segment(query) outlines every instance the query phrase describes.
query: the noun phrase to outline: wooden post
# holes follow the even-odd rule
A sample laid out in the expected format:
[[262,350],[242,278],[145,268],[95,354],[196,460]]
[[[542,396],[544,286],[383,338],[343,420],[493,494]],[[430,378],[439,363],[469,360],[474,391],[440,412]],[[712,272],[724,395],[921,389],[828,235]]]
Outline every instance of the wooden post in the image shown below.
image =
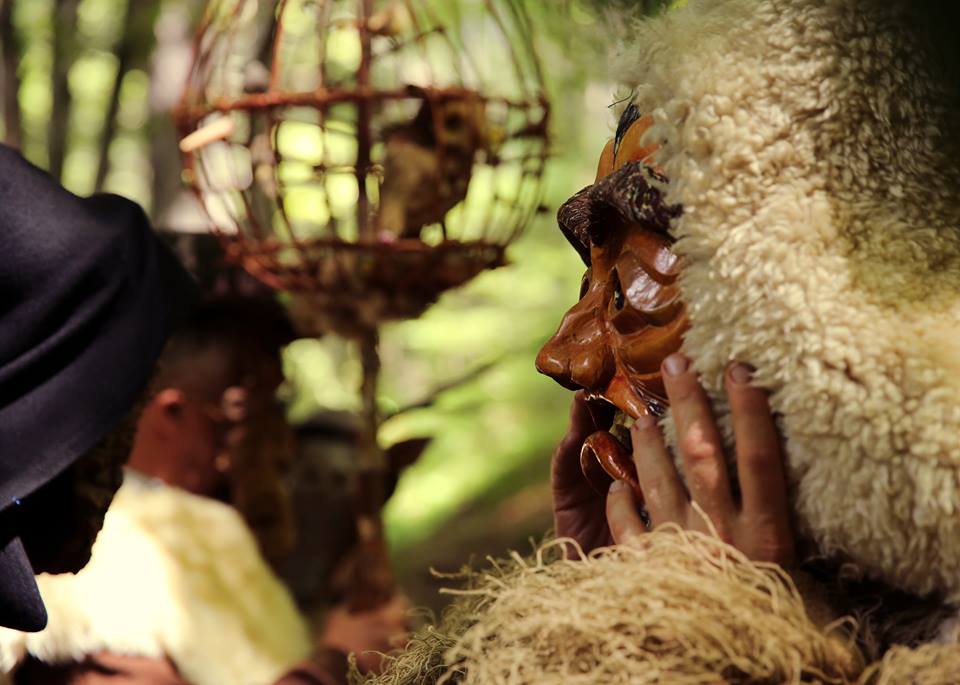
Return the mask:
[[19,149],[22,143],[21,116],[18,98],[20,83],[18,75],[19,63],[19,46],[12,19],[14,0],[0,0],[0,54],[2,54],[2,74],[0,78],[3,94],[2,100],[4,124],[4,141],[7,145]]

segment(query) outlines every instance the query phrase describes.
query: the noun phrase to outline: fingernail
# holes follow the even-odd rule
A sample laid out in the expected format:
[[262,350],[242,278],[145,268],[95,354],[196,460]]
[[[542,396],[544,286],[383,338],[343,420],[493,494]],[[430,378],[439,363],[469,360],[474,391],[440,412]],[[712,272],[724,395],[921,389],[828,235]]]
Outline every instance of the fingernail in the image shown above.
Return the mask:
[[753,369],[745,364],[738,363],[733,365],[730,371],[730,376],[733,382],[740,384],[749,384],[752,378],[753,373]]
[[625,481],[619,480],[614,480],[611,484],[609,488],[609,494],[617,493],[629,487]]
[[667,374],[671,376],[677,376],[685,372],[689,365],[689,360],[684,356],[680,354],[672,354],[664,360],[663,367]]
[[636,419],[633,425],[634,430],[639,431],[645,431],[656,426],[656,420],[652,415],[646,414]]

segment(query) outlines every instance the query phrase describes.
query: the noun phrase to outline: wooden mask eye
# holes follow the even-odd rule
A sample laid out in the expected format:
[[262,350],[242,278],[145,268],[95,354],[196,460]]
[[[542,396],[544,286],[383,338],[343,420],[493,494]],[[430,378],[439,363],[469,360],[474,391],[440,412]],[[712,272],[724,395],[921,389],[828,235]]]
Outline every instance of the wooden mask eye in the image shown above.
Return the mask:
[[614,291],[612,299],[612,304],[615,311],[619,312],[623,310],[626,303],[625,298],[617,271],[613,271],[611,277],[614,282]]

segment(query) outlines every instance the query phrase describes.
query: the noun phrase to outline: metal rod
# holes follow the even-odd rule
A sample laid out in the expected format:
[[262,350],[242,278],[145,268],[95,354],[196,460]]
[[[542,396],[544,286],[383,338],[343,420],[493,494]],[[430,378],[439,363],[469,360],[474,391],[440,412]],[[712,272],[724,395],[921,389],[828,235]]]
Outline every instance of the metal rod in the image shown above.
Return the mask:
[[364,441],[361,468],[370,471],[384,471],[386,466],[382,452],[379,448],[377,435],[380,419],[377,404],[377,386],[381,365],[379,355],[379,335],[375,328],[358,340],[362,371],[361,392]]
[[[407,100],[411,98],[410,91],[406,88],[375,90],[369,87],[321,89],[315,91],[303,92],[286,92],[280,91],[246,95],[235,98],[220,97],[201,103],[185,100],[173,112],[174,118],[181,127],[189,128],[201,119],[214,112],[227,112],[235,110],[254,110],[266,108],[311,106],[325,109],[331,105],[348,102],[371,103],[393,100]],[[425,89],[439,100],[460,98],[469,96],[487,104],[497,103],[516,108],[526,108],[535,103],[539,104],[541,100],[526,100],[497,96],[487,96],[459,87],[431,87]]]
[[[370,166],[372,141],[371,122],[371,104],[367,98],[357,100],[357,140],[358,146],[356,170],[358,189],[357,219],[358,235],[361,241],[373,241],[375,228],[370,221],[370,203],[368,198],[366,181]],[[361,43],[361,59],[357,74],[357,88],[362,92],[368,90],[370,85],[371,55],[371,43],[368,22],[373,12],[373,0],[361,0],[358,4],[359,12],[359,25],[358,30]]]
[[380,370],[380,361],[378,348],[379,336],[376,329],[370,329],[358,339],[363,374],[361,387],[362,405],[362,423],[360,443],[360,471],[355,498],[359,551],[350,604],[354,611],[370,610],[388,601],[394,593],[395,583],[385,537],[381,513],[386,497],[387,458],[378,441],[380,418],[377,402],[377,382]]

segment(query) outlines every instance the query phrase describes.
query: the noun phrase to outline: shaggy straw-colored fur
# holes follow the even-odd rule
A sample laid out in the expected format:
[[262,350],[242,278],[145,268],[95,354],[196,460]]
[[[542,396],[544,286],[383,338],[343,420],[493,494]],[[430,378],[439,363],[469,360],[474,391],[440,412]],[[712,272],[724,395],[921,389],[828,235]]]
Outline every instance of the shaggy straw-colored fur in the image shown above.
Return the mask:
[[[349,680],[350,685],[361,685],[366,682],[372,685],[434,685],[442,677],[451,684],[460,682],[462,672],[455,664],[451,665],[446,660],[449,650],[456,645],[458,637],[476,622],[481,614],[482,597],[474,595],[462,595],[445,609],[439,623],[431,621],[416,631],[401,651],[384,656],[384,669],[380,675],[367,677],[361,674],[356,666],[356,658],[351,654]],[[482,576],[466,567],[457,577],[475,588]]]
[[454,576],[466,584],[438,624],[423,627],[400,654],[387,657],[383,674],[366,678],[353,671],[351,685],[523,685],[596,684],[723,685],[791,685],[802,683],[857,685],[953,685],[960,682],[960,649],[955,645],[925,645],[915,649],[897,646],[865,668],[853,641],[858,625],[849,619],[818,626],[811,619],[792,581],[777,567],[750,563],[736,551],[715,539],[692,532],[678,535],[668,526],[644,538],[642,547],[601,549],[582,561],[565,560],[559,553],[562,540],[548,544],[533,557],[494,561],[485,570],[465,570]]
[[886,654],[883,660],[866,669],[858,682],[861,685],[949,685],[960,682],[960,649],[953,645],[926,645],[916,649],[910,649],[902,647],[895,647]]
[[677,250],[685,260],[682,288],[693,325],[683,344],[719,408],[720,419],[731,435],[722,391],[724,367],[733,359],[755,366],[757,383],[770,390],[772,406],[782,417],[794,503],[802,533],[812,538],[824,553],[842,553],[877,579],[914,593],[941,592],[960,600],[960,303],[960,156],[957,88],[931,25],[927,3],[910,0],[691,0],[687,6],[644,21],[625,23],[617,76],[633,88],[637,105],[656,119],[646,139],[665,143],[656,160],[671,180],[668,200],[683,204],[685,214],[675,227]]
[[[582,560],[560,559],[547,564],[544,550],[528,561],[516,556],[474,577],[475,588],[463,591],[471,602],[457,610],[456,628],[426,645],[422,636],[371,685],[399,685],[403,683],[443,683],[523,685],[568,685],[670,683],[848,683],[859,670],[858,656],[841,623],[821,630],[808,619],[802,601],[789,577],[775,566],[750,564],[739,552],[708,536],[664,529],[644,538],[641,547],[603,549]],[[447,647],[442,663],[448,668],[438,680],[428,675],[443,672],[436,647]]]

